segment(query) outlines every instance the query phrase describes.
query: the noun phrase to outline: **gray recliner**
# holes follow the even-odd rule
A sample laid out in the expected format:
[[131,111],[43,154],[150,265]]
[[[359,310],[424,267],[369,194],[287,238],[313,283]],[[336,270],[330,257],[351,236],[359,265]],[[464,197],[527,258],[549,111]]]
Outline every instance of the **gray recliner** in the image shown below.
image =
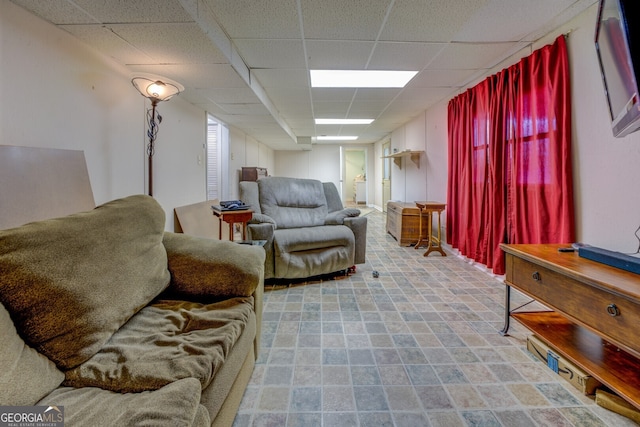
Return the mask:
[[360,217],[359,209],[344,209],[337,190],[333,183],[323,183],[317,180],[280,177],[267,177],[254,182],[240,181],[240,199],[254,211],[253,219],[248,223],[248,235],[252,240],[266,240],[265,279],[274,278],[299,279],[341,271],[365,262],[366,234],[367,217]]

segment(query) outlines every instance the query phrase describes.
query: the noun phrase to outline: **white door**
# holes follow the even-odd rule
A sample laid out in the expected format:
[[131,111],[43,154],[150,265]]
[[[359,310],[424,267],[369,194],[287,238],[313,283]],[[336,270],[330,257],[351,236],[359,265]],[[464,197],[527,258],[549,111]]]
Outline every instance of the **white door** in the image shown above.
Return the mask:
[[383,212],[386,212],[387,207],[387,203],[391,198],[391,177],[390,173],[391,167],[391,159],[386,157],[391,154],[390,141],[388,141],[383,144],[382,148],[383,152],[383,157],[382,159],[383,163],[382,168],[383,172],[382,187],[382,204]]

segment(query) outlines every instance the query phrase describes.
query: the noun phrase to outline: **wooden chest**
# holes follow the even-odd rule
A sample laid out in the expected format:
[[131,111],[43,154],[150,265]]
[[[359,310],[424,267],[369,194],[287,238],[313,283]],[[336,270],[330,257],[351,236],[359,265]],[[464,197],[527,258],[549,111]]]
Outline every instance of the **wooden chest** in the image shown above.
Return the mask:
[[266,168],[254,167],[242,167],[241,181],[256,181],[261,178],[266,177],[268,174]]
[[[388,201],[387,206],[387,212],[386,231],[394,237],[398,242],[400,246],[409,246],[417,243],[419,239],[420,227],[420,219],[419,210],[415,203],[399,202]],[[423,232],[426,237],[426,226]]]

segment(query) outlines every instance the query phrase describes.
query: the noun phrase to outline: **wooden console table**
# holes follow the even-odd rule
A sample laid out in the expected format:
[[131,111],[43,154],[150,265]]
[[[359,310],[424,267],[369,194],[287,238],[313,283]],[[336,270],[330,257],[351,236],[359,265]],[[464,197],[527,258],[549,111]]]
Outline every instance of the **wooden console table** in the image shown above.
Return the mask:
[[[640,275],[615,268],[580,257],[577,252],[558,252],[558,248],[569,245],[546,244],[516,245],[500,244],[501,249],[506,253],[505,325],[501,333],[506,335],[509,328],[509,318],[513,317],[549,344],[561,355],[589,373],[640,410]],[[511,286],[555,311],[528,312],[510,308],[510,294]]]

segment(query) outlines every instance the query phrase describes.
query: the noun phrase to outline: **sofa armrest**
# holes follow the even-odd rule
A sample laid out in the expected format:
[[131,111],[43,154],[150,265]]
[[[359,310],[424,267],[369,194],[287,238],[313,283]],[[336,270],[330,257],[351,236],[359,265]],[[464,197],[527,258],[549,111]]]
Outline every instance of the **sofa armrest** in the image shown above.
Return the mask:
[[367,220],[367,216],[362,217],[348,217],[344,219],[344,225],[348,227],[353,231],[355,239],[355,247],[354,264],[364,264],[366,256],[366,240]]
[[187,297],[202,297],[210,299],[220,299],[243,296],[247,297],[253,295],[257,288],[263,286],[265,253],[262,248],[225,241],[202,238],[169,232],[165,232],[163,241],[168,257],[168,268],[171,274],[171,281],[167,292]]

